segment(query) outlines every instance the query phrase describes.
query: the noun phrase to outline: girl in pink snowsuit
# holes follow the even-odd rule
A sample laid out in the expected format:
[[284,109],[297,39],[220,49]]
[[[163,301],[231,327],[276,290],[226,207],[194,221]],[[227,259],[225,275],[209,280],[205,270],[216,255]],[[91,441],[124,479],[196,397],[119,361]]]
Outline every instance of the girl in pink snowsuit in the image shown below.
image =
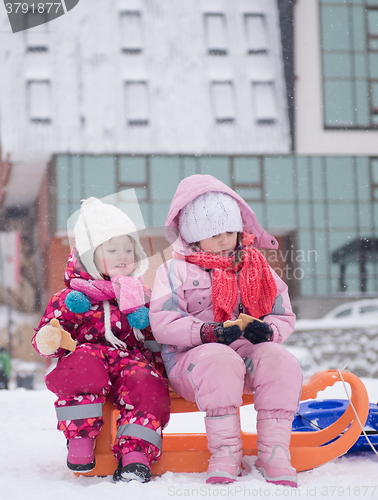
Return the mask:
[[[67,466],[74,471],[87,472],[95,467],[94,444],[103,424],[102,407],[107,397],[120,411],[117,436],[113,451],[119,463],[113,480],[148,482],[151,476],[150,464],[161,456],[162,430],[169,421],[170,401],[164,367],[149,325],[148,310],[145,306],[150,297],[149,289],[142,284],[140,276],[144,274],[148,264],[133,223],[120,209],[90,197],[82,204],[80,216],[75,226],[75,247],[69,258],[64,278],[66,288],[52,296],[31,343],[42,356],[59,358],[56,368],[45,377],[47,387],[59,397],[55,404],[59,430],[63,431],[68,441]],[[58,319],[61,327],[77,342],[76,351],[70,352],[61,347],[61,333],[59,328],[49,325],[52,318]]]
[[[206,412],[205,423],[211,457],[207,472],[207,483],[234,482],[240,473],[242,454],[239,412],[243,393],[253,393],[257,415],[258,455],[256,466],[268,482],[297,487],[297,471],[291,466],[289,448],[293,418],[298,406],[303,376],[296,358],[281,345],[293,331],[295,317],[291,308],[286,285],[269,266],[257,248],[278,248],[277,240],[260,227],[252,210],[240,196],[220,181],[209,175],[193,175],[181,181],[174,196],[166,222],[166,237],[174,245],[174,258],[161,266],[157,271],[150,307],[150,322],[155,337],[163,346],[163,359],[173,390],[187,400],[196,402],[200,410]],[[241,312],[257,318],[247,325],[243,332],[237,325],[223,326],[224,321],[237,319]],[[176,240],[178,231],[181,238]]]

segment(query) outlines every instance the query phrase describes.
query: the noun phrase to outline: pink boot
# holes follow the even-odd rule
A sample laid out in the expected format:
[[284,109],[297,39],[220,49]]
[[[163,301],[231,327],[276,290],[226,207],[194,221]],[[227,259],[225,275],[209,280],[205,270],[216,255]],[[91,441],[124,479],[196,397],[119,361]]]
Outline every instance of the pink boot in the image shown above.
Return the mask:
[[286,486],[297,487],[297,472],[291,465],[289,448],[292,426],[291,420],[273,418],[269,419],[258,420],[257,424],[258,444],[258,457],[255,466],[262,474],[267,482]]
[[241,471],[240,467],[242,455],[242,444],[240,436],[240,418],[238,414],[223,415],[225,416],[209,417],[205,417],[205,423],[208,441],[208,448],[212,454],[207,471],[206,483],[230,483],[236,480]]
[[74,471],[79,472],[88,472],[94,469],[95,465],[94,447],[95,443],[95,439],[87,437],[76,437],[68,440],[68,451],[67,464],[68,468]]

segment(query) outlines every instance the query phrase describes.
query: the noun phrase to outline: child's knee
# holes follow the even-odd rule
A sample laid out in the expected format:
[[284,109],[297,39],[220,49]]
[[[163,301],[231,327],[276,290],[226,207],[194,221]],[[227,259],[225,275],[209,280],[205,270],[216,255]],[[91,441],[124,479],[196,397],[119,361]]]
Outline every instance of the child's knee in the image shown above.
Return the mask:
[[197,360],[193,363],[191,377],[192,383],[195,388],[197,403],[202,410],[228,406],[239,407],[242,402],[242,396],[245,372],[245,366],[241,357],[232,349],[226,346],[211,344],[214,349],[207,349],[206,355]]
[[278,362],[290,366],[294,367],[299,368],[299,364],[297,359],[291,352],[286,349],[283,345],[272,342],[265,342],[260,344],[256,345],[256,358],[262,361],[270,362]]
[[290,352],[286,348],[279,344],[271,344],[275,346],[271,355],[275,360],[281,371],[291,382],[293,386],[301,386],[303,378],[302,370],[298,361],[296,357]]
[[92,355],[86,349],[78,349],[78,350],[59,360],[55,369],[50,372],[45,378],[47,388],[54,393],[61,396],[71,396],[88,393],[91,394],[101,394],[104,389],[109,387],[109,378],[107,370],[101,360]]
[[297,408],[302,385],[302,373],[297,359],[281,345],[267,343],[258,349],[260,355],[254,357],[254,371],[246,379],[247,387],[254,392],[255,398],[255,409],[258,411],[263,410],[282,410],[294,412]]
[[197,357],[196,364],[204,364],[209,367],[210,371],[215,374],[221,374],[228,371],[237,372],[243,375],[245,370],[242,358],[230,347],[223,344],[213,343],[205,344],[201,347],[201,355]]
[[[132,405],[134,411],[143,411],[151,414],[162,423],[163,427],[169,421],[170,411],[170,400],[168,388],[168,382],[159,374],[152,369],[143,369],[119,378],[113,385],[109,398],[122,409],[123,404],[119,403],[121,393],[123,401]],[[125,392],[127,395],[127,402],[126,399]]]

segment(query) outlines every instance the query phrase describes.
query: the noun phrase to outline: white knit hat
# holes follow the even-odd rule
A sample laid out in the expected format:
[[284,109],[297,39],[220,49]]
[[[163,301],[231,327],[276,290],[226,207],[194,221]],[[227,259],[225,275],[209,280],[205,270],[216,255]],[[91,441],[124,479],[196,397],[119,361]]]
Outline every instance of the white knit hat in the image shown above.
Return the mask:
[[140,243],[136,228],[134,224],[128,216],[121,210],[113,205],[102,203],[102,201],[94,197],[90,197],[82,202],[79,218],[74,227],[75,243],[82,263],[89,274],[95,279],[102,279],[102,278],[94,263],[94,253],[97,247],[103,243],[114,237],[128,234],[135,240],[135,252],[138,265],[132,274],[134,277],[142,276],[148,268],[148,262],[147,257]]
[[190,202],[180,211],[179,222],[179,229],[181,237],[188,243],[194,243],[225,232],[243,232],[243,223],[239,207],[237,201],[229,195],[224,193],[211,191],[201,195]]

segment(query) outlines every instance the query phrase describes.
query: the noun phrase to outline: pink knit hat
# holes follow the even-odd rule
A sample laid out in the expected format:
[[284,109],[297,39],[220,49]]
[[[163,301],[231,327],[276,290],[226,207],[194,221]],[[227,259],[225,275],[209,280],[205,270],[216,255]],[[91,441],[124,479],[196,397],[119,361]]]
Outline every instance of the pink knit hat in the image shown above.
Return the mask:
[[224,232],[243,232],[243,222],[238,204],[235,199],[227,194],[220,192],[210,191],[199,196],[190,202],[180,211],[179,222],[179,229],[181,237],[188,243],[194,243],[211,237]]

